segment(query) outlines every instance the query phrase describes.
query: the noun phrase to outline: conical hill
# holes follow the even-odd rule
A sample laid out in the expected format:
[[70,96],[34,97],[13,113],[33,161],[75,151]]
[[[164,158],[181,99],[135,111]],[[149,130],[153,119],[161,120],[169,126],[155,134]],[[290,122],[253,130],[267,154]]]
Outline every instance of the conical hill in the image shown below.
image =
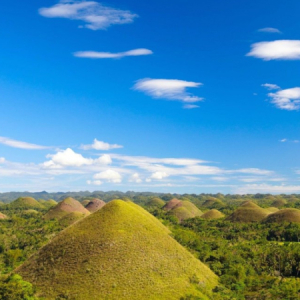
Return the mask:
[[283,209],[276,212],[268,215],[266,219],[263,221],[270,223],[274,223],[291,222],[300,223],[300,210],[291,208],[287,208],[289,209]]
[[210,292],[216,286],[218,279],[213,272],[173,239],[169,235],[162,224],[159,227],[153,217],[133,203],[115,200],[106,204],[103,208],[64,230],[20,267],[16,270],[24,279],[36,285],[40,296],[46,299],[67,298],[81,300],[107,299],[112,300],[178,300],[188,295],[192,295],[201,299],[210,299]]
[[70,197],[68,197],[49,210],[45,215],[44,217],[46,220],[55,219],[60,219],[70,213],[75,212],[79,212],[85,214],[83,215],[88,215],[91,213],[86,209],[84,208],[82,204],[78,201]]
[[251,222],[258,222],[263,220],[270,212],[260,207],[251,201],[248,201],[244,203],[229,216],[225,219],[233,222],[246,222],[244,223]]
[[171,199],[173,200],[168,201],[164,207],[162,208],[167,211],[169,211],[170,210],[180,203],[182,202],[179,199],[175,198]]
[[203,214],[192,202],[188,201],[179,201],[172,209],[168,211],[168,214],[171,215],[175,216],[180,222],[189,218],[193,218],[199,216],[200,216]]
[[19,209],[23,210],[32,209],[41,209],[45,208],[43,205],[33,198],[31,197],[21,197],[8,204],[8,206],[9,208],[14,209]]
[[92,200],[84,207],[90,212],[93,213],[97,211],[103,207],[103,206],[107,204],[102,200],[96,198]]
[[157,197],[153,197],[155,198],[150,199],[146,204],[147,207],[160,208],[162,208],[165,204],[165,202],[161,199]]
[[225,215],[219,211],[215,209],[211,209],[213,210],[210,210],[204,213],[204,214],[200,217],[208,220],[219,219],[225,217]]

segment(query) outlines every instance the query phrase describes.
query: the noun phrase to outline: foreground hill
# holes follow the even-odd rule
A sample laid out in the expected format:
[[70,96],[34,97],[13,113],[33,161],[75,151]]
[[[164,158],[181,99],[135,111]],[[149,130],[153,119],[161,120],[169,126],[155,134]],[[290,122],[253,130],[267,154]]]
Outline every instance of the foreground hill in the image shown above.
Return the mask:
[[169,236],[168,231],[160,222],[144,210],[133,203],[116,200],[107,204],[100,210],[71,226],[62,232],[48,244],[15,271],[25,279],[36,285],[40,295],[46,299],[71,299],[86,300],[103,299],[118,300],[123,299],[134,300],[147,299],[160,300],[179,299],[188,295],[192,295],[201,299],[210,299],[209,295],[213,287],[217,284],[218,278],[213,272],[173,239]]
[[75,212],[81,213],[85,215],[89,215],[91,213],[86,209],[84,208],[82,204],[78,201],[70,197],[68,197],[49,210],[45,215],[44,217],[46,220],[55,219],[60,219],[69,214]]

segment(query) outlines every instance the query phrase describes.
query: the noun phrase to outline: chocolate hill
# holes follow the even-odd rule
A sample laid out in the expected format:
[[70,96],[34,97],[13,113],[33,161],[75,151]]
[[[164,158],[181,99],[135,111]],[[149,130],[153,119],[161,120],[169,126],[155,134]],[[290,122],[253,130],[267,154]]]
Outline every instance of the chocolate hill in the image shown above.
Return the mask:
[[179,199],[175,198],[171,199],[173,200],[168,201],[164,207],[162,208],[166,211],[168,211],[176,207],[176,205],[177,205],[182,202]]
[[33,198],[29,197],[21,197],[8,204],[7,206],[11,209],[18,209],[22,210],[33,209],[41,209],[45,208],[43,205]]
[[189,295],[193,299],[211,299],[210,293],[217,284],[218,278],[213,272],[173,239],[169,236],[168,231],[158,220],[141,208],[132,203],[119,200],[115,200],[106,204],[103,208],[64,230],[20,267],[15,272],[38,287],[38,295],[47,299],[66,299],[89,300],[101,299],[120,300],[148,300],[153,299],[166,300],[178,300]]
[[45,215],[44,217],[46,220],[55,219],[60,219],[70,213],[75,212],[79,212],[85,215],[89,215],[91,213],[86,209],[84,208],[82,204],[78,201],[70,197],[68,197],[49,210]]
[[251,201],[246,201],[237,209],[229,216],[225,219],[233,222],[246,222],[244,223],[251,222],[258,222],[263,220],[270,212],[260,207]]
[[176,217],[180,222],[189,218],[193,218],[199,216],[200,216],[203,214],[192,202],[188,201],[180,201],[170,210],[168,212],[169,215],[172,215]]
[[158,208],[162,208],[165,204],[165,202],[161,199],[157,197],[155,197],[153,198],[144,205],[148,207]]
[[219,211],[215,209],[211,209],[213,210],[210,210],[206,212],[202,215],[201,214],[201,218],[207,219],[208,220],[219,219],[225,217],[225,215]]
[[96,198],[92,200],[84,207],[91,213],[93,213],[97,211],[103,207],[103,206],[107,204],[102,200]]
[[283,209],[269,215],[267,217],[265,220],[265,222],[271,223],[275,223],[290,222],[300,223],[300,210],[296,209],[289,208],[287,209]]

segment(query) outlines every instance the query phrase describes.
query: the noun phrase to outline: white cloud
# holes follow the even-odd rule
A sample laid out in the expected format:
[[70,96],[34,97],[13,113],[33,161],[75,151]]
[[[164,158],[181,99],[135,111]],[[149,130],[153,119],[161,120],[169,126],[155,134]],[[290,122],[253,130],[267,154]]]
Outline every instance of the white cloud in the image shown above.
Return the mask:
[[291,110],[289,111],[295,110],[299,110],[300,108],[300,87],[294,87],[296,88],[292,88],[278,91],[275,93],[269,93],[268,96],[272,99],[271,102],[272,103],[278,108],[284,110]]
[[288,141],[287,140],[286,138],[285,138],[283,139],[282,139],[279,141],[283,143]]
[[94,179],[106,180],[106,181],[114,183],[120,183],[122,181],[122,177],[120,173],[114,170],[109,169],[109,170],[104,171],[100,173],[98,173],[94,175]]
[[141,56],[150,55],[154,53],[151,51],[152,50],[140,48],[142,49],[137,49],[124,52],[115,53],[107,52],[85,51],[79,51],[74,53],[75,58],[76,57],[85,58],[97,59],[114,58],[121,58],[129,56]]
[[0,157],[0,163],[4,163],[5,162],[5,158],[4,157]]
[[135,173],[130,177],[129,182],[141,183],[142,182],[142,178],[141,180],[139,173]]
[[143,92],[148,95],[154,98],[158,98],[170,100],[178,100],[187,103],[191,103],[198,102],[203,100],[203,98],[198,97],[191,94],[187,92],[187,88],[196,88],[202,85],[201,83],[185,81],[181,80],[157,79],[144,79],[137,81],[133,88],[136,90]]
[[270,27],[265,27],[267,28],[262,28],[258,30],[259,32],[272,33],[282,33],[279,29]]
[[5,137],[0,137],[0,144],[4,144],[4,145],[16,148],[24,149],[29,150],[40,150],[49,149],[49,147],[47,147],[39,145],[29,143],[15,140]]
[[91,181],[92,180],[87,180],[87,184],[90,185],[94,185],[99,186],[103,184],[103,182],[99,180]]
[[199,108],[199,106],[198,105],[190,104],[186,104],[182,107],[185,109],[190,109]]
[[166,172],[156,172],[151,175],[151,179],[161,180],[169,176]]
[[280,89],[280,87],[279,86],[275,84],[266,83],[264,84],[260,85],[268,89],[269,90],[273,90]]
[[94,143],[90,145],[81,145],[81,147],[80,148],[84,150],[92,150],[90,149],[99,150],[108,150],[122,148],[124,147],[121,145],[116,144],[112,144],[106,143],[102,141],[98,141],[97,139],[94,139]]
[[106,155],[101,156],[97,159],[86,158],[81,155],[82,154],[76,153],[70,148],[65,149],[67,150],[61,150],[59,151],[55,154],[51,154],[47,155],[47,158],[51,158],[51,160],[44,162],[43,166],[46,168],[55,169],[59,169],[63,167],[80,167],[85,165],[100,164],[106,165],[111,163],[112,161],[110,156],[106,154]]
[[79,20],[85,23],[82,27],[94,30],[102,30],[107,28],[112,25],[132,23],[138,15],[135,14],[127,10],[122,10],[113,8],[106,6],[94,1],[74,1],[62,0],[57,4],[51,7],[45,8],[40,8],[39,11],[40,15],[49,18],[64,18],[74,20]]
[[270,193],[275,194],[288,193],[286,194],[293,193],[299,193],[300,191],[300,186],[286,185],[280,185],[274,186],[276,185],[262,184],[249,184],[249,185],[238,187],[234,190],[234,193],[239,194],[245,194],[266,193]]
[[240,173],[250,174],[259,175],[271,175],[275,172],[267,170],[266,170],[255,168],[243,168],[245,169],[240,169],[233,172]]
[[266,42],[262,42],[256,43],[251,45],[251,51],[246,56],[251,56],[262,59],[267,61],[270,60],[300,60],[300,40],[275,40],[277,41]]

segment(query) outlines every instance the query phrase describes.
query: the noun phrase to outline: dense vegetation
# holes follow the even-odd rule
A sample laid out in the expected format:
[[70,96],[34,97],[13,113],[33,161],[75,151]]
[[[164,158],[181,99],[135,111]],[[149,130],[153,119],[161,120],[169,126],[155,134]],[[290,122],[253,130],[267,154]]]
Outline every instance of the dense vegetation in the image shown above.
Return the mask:
[[[247,195],[243,196],[233,195],[185,195],[138,193],[126,194],[120,193],[121,199],[134,201],[145,208],[170,228],[172,236],[212,270],[220,279],[220,284],[215,288],[213,299],[284,299],[291,300],[300,298],[300,220],[298,216],[300,205],[300,195]],[[16,300],[21,299],[36,299],[35,292],[35,286],[11,272],[25,261],[40,248],[50,242],[63,229],[78,219],[84,217],[79,212],[75,211],[63,220],[48,220],[43,217],[56,202],[50,201],[43,201],[36,198],[37,202],[27,197],[9,204],[1,205],[0,212],[4,214],[9,218],[0,220],[0,299]],[[184,205],[184,208],[194,210],[183,215],[191,216],[195,211],[195,207],[204,213],[192,218],[183,218],[163,207],[176,196],[179,201],[190,201],[195,205]],[[75,197],[85,205],[97,195],[85,197],[81,196]],[[111,196],[119,193],[113,192],[103,197],[96,196],[109,202]],[[187,295],[184,299],[202,299]],[[259,219],[255,216],[259,210]],[[219,218],[207,218],[206,215]],[[248,217],[243,220],[243,215]]]

